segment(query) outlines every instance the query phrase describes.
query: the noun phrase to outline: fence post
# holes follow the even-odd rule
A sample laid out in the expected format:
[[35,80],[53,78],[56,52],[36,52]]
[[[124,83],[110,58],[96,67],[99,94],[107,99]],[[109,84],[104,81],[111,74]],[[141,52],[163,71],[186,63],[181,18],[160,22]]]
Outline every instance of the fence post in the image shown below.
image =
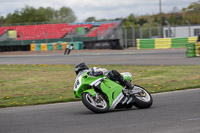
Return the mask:
[[170,37],[170,25],[168,21],[166,19],[165,22],[168,26],[168,37]]
[[149,38],[152,38],[152,29],[150,24],[148,22],[147,24],[149,27]]
[[124,32],[125,45],[126,50],[127,48],[127,32],[126,27],[123,26]]
[[144,38],[142,36],[142,28],[138,23],[137,25],[139,28],[140,35],[140,39]]
[[46,30],[44,30],[45,34],[45,40],[47,44],[48,42],[48,38],[47,40],[48,36],[48,32],[47,34]]
[[24,39],[23,34],[24,33],[20,32],[21,38],[21,45],[24,45]]
[[155,22],[156,26],[157,24],[158,34],[159,38],[161,38],[160,25],[159,23]]
[[123,37],[122,30],[121,28],[117,28],[118,36],[118,38],[120,41],[121,46],[123,47],[124,45]]
[[188,24],[189,36],[190,38],[191,36],[191,30],[190,26],[192,25],[190,23],[187,19],[186,22]]
[[131,24],[130,26],[132,29],[132,39],[133,47],[136,47],[135,40],[135,30],[133,26]]
[[98,37],[97,37],[99,41],[101,38],[101,34],[99,28],[97,28],[97,31]]

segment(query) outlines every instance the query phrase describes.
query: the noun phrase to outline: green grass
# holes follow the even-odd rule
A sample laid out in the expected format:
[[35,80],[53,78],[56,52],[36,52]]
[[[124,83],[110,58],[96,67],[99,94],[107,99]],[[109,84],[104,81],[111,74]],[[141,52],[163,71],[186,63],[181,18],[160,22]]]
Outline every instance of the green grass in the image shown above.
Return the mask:
[[[0,65],[0,107],[22,106],[27,105],[31,105],[51,103],[73,101],[80,100],[73,97],[73,86],[75,78],[74,65]],[[192,66],[149,66],[117,65],[94,65],[94,66],[107,68],[109,70],[115,69],[121,72],[131,72],[133,76],[133,80],[132,83],[142,86],[152,93],[156,93],[160,92],[178,90],[194,88],[200,88],[200,65]]]

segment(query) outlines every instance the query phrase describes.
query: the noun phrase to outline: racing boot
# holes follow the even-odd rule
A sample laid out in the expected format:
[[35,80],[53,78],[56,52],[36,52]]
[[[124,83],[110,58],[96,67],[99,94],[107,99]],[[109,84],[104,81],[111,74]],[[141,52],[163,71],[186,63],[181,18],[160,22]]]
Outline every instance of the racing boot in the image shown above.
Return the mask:
[[123,87],[124,85],[125,89],[131,90],[132,88],[133,90],[134,85],[133,85],[127,81],[124,77],[120,75],[119,79],[118,77],[118,81]]
[[108,75],[111,80],[118,81],[121,85],[125,87],[125,89],[131,90],[134,86],[130,83],[122,76],[121,75],[118,71],[114,70],[113,70],[109,72]]

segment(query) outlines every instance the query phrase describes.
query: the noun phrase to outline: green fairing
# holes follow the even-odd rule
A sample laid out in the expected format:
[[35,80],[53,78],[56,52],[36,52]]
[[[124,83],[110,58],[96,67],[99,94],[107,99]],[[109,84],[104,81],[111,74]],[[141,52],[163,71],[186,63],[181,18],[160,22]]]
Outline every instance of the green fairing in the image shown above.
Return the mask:
[[88,92],[89,93],[93,96],[95,96],[96,93],[95,93],[94,89],[89,89],[82,92],[84,93]]
[[81,74],[82,79],[81,77],[81,83],[84,83],[80,85],[79,89],[75,92],[74,93],[75,97],[77,97],[81,98],[82,93],[86,90],[88,89],[88,85],[98,79],[103,77],[105,76],[100,76],[96,77],[90,76],[87,75],[87,72],[83,72],[85,73]]
[[124,78],[129,82],[131,82],[131,77],[129,76],[125,76],[123,75]]
[[122,86],[118,84],[115,84],[117,83],[109,79],[105,79],[101,84],[102,92],[103,92],[107,95],[109,102],[109,106],[110,108],[113,102],[116,98],[122,91]]
[[[80,85],[76,91],[74,91],[75,98],[76,97],[77,97],[81,98],[82,94],[87,92],[91,94],[93,96],[95,96],[96,93],[94,89],[92,88],[87,88],[91,85],[90,84],[99,79],[102,78],[106,77],[105,75],[99,76],[98,77],[90,76],[86,73],[88,72],[83,72],[77,79],[82,81],[79,83]],[[102,91],[107,97],[109,102],[109,106],[110,108],[113,102],[119,95],[122,91],[122,87],[123,88],[121,85],[110,79],[107,78],[103,80],[100,85]],[[130,76],[132,75],[127,75],[123,73],[120,74],[126,79],[126,80],[130,82],[132,77]]]

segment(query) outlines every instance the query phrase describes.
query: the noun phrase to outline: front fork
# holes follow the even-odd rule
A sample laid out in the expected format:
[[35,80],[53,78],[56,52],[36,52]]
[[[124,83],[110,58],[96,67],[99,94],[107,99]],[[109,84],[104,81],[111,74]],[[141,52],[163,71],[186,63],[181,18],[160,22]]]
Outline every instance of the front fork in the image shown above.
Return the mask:
[[125,87],[122,88],[123,91],[126,96],[135,95],[139,95],[137,94],[141,95],[143,92],[144,91],[137,89],[134,85],[133,89],[125,89]]

